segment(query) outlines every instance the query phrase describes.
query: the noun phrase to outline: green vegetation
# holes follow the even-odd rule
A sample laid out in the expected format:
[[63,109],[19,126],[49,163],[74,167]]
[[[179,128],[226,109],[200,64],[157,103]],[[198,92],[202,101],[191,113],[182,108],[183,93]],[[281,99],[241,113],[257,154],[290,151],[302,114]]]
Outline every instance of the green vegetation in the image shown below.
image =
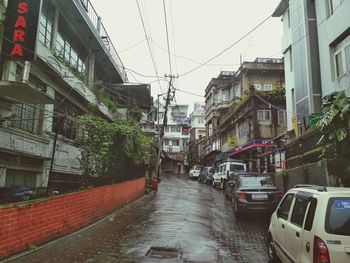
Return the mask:
[[82,151],[82,165],[86,176],[101,176],[113,178],[117,173],[130,167],[152,166],[155,162],[156,152],[155,144],[152,139],[144,133],[136,122],[123,122],[121,121],[110,123],[101,118],[89,115],[81,117],[78,124],[80,136],[77,142]]
[[343,141],[349,136],[348,131],[348,121],[350,117],[350,101],[346,94],[344,90],[340,92],[335,92],[323,98],[323,103],[321,112],[313,114],[310,118],[310,126],[313,127],[319,128],[322,133],[322,135],[318,143],[319,145],[323,145],[325,148],[327,144],[335,143],[339,151],[339,144]]

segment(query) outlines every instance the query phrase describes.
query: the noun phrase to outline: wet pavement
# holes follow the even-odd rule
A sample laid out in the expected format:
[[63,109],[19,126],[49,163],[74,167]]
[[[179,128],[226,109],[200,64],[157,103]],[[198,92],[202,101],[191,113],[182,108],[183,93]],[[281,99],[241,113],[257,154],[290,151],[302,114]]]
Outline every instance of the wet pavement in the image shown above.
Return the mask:
[[[117,211],[91,227],[72,235],[49,244],[34,252],[15,259],[9,262],[95,262],[244,262],[268,262],[265,246],[265,238],[269,221],[269,217],[254,214],[236,220],[233,215],[233,210],[230,203],[219,189],[189,180],[185,177],[168,176],[161,181],[158,193],[148,195]],[[172,248],[174,251],[158,251],[164,257],[160,259],[146,255],[151,247]],[[174,258],[178,253],[182,259]],[[156,250],[150,254],[157,254]]]

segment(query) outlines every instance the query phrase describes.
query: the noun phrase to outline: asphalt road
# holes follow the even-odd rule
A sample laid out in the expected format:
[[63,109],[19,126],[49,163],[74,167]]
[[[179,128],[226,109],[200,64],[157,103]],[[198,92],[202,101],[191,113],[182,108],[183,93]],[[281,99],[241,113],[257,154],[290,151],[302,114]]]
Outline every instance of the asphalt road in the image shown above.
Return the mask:
[[[236,220],[230,203],[219,189],[189,180],[185,177],[168,176],[164,178],[159,186],[159,191],[146,196],[119,210],[89,228],[44,246],[29,254],[14,259],[8,262],[66,262],[203,262],[268,262],[266,251],[265,238],[269,221],[269,217],[253,214]],[[152,255],[146,255],[152,247],[161,247],[151,252]]]

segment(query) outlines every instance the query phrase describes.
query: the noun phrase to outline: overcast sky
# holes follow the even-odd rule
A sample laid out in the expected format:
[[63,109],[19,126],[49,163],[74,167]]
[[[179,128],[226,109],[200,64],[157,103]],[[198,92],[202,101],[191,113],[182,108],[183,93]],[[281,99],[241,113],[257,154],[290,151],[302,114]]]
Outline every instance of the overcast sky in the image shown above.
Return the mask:
[[[281,0],[165,0],[167,13],[171,53],[185,58],[171,56],[173,73],[180,75],[198,66],[197,62],[204,62],[213,57],[239,39],[271,14]],[[280,18],[272,18],[256,31],[231,49],[210,63],[211,65],[204,66],[190,74],[177,79],[176,87],[183,90],[202,95],[203,97],[190,95],[177,90],[176,99],[178,104],[189,104],[192,109],[194,101],[204,101],[204,91],[212,77],[217,77],[221,70],[236,70],[239,66],[241,54],[244,61],[251,61],[258,57],[281,57],[281,47],[282,25]],[[126,68],[148,76],[156,76],[148,48],[137,5],[136,0],[90,0],[99,14]],[[146,25],[146,29],[159,76],[170,73],[168,55],[165,50],[167,46],[164,13],[163,8],[163,0],[138,0],[140,5],[142,15]],[[152,95],[156,97],[161,91],[155,78],[146,78],[134,73],[128,73],[129,82],[152,82]],[[165,92],[168,85],[165,81],[160,81],[161,89]]]

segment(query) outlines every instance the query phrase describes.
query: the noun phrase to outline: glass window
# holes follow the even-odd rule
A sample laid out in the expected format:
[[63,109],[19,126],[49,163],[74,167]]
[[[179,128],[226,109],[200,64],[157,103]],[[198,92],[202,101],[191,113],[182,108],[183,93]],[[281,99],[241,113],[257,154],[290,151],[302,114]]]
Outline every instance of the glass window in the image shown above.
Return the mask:
[[346,71],[350,71],[350,46],[349,44],[346,48],[345,46],[345,50],[346,66]]
[[330,198],[327,209],[326,220],[326,231],[330,234],[332,234],[350,236],[350,198]]
[[311,202],[309,208],[307,217],[305,223],[304,229],[308,231],[311,231],[313,224],[315,213],[317,205],[317,199],[313,198],[312,197]]
[[270,178],[268,177],[242,177],[241,184],[242,187],[254,187],[269,186],[273,186],[273,184]]
[[294,194],[289,194],[285,196],[278,209],[278,216],[286,220],[288,219],[290,209],[294,196]]
[[180,127],[178,126],[171,126],[171,132],[180,132]]
[[48,1],[44,1],[42,7],[42,9],[39,21],[39,32],[38,37],[40,42],[42,42],[45,46],[49,48],[51,47],[52,33],[52,28],[54,16],[54,13],[53,8]]
[[272,84],[264,84],[264,91],[272,91],[273,89],[273,88]]
[[244,171],[244,165],[242,164],[230,164],[230,170],[231,172],[238,171]]
[[285,125],[287,122],[286,111],[283,111],[279,110],[278,113],[278,124],[281,125]]
[[269,110],[258,110],[258,115],[257,117],[259,121],[271,121],[271,111]]
[[33,106],[26,104],[14,104],[14,110],[15,114],[14,119],[13,126],[19,129],[21,129],[30,132],[34,132],[35,122],[36,112],[36,108]]
[[300,227],[302,227],[304,220],[308,204],[309,204],[309,201],[307,200],[297,198],[295,202],[291,219],[291,222],[296,225]]
[[164,145],[167,146],[169,146],[169,139],[165,139],[164,141]]
[[172,140],[172,146],[179,146],[180,142],[179,144],[179,140]]
[[342,52],[338,52],[335,56],[336,67],[336,71],[337,77],[339,77],[343,75],[344,73],[343,63]]

